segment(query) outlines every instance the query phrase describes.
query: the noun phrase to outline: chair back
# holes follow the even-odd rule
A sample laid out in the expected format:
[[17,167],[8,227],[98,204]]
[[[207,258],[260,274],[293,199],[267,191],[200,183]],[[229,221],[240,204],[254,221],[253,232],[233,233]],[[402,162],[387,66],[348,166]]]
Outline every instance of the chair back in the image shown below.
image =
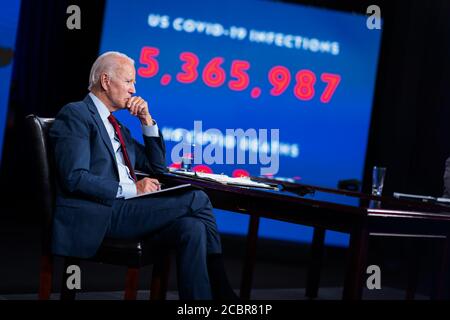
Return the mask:
[[41,215],[41,220],[43,224],[43,230],[42,237],[44,251],[50,250],[51,230],[55,197],[55,165],[48,137],[49,130],[54,121],[54,118],[41,118],[32,114],[26,117],[26,125],[29,136],[29,143],[30,159],[33,159],[31,163],[31,172],[33,177],[38,209]]

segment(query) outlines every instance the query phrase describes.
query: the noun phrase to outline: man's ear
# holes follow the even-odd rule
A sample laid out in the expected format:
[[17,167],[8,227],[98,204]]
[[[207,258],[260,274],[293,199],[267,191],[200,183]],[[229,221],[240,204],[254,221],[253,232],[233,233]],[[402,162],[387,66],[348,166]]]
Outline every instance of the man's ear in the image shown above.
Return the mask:
[[104,91],[108,91],[110,83],[110,77],[105,73],[103,73],[100,78],[100,81],[101,87]]

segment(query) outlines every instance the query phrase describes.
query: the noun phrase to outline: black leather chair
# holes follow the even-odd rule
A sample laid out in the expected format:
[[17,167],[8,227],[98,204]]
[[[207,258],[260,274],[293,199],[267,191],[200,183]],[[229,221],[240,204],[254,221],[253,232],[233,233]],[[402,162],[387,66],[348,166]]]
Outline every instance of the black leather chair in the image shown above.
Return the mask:
[[[31,172],[33,173],[38,202],[37,207],[41,214],[42,228],[42,251],[40,265],[40,276],[39,299],[49,299],[52,289],[53,260],[54,256],[51,252],[51,233],[55,195],[55,179],[54,162],[48,140],[48,131],[54,120],[50,118],[40,118],[34,115],[30,115],[25,118],[28,130],[30,147],[30,158],[34,159]],[[95,256],[86,260],[128,267],[126,277],[124,299],[136,299],[138,283],[138,275],[140,267],[153,264],[150,299],[155,300],[165,299],[167,288],[170,264],[170,253],[160,253],[152,247],[151,241],[144,239],[126,240],[105,238],[101,246]],[[82,260],[75,257],[63,257],[65,267],[61,290],[61,299],[75,299],[76,290],[69,290],[66,284],[67,276],[66,272],[68,265],[78,265]]]

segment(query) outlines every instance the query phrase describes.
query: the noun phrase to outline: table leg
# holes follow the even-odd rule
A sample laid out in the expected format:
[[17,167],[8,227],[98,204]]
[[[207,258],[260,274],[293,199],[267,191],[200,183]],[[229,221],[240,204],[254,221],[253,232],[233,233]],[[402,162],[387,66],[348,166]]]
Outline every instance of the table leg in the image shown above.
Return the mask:
[[450,241],[449,237],[450,235],[446,235],[448,236],[442,241],[439,249],[438,254],[440,254],[439,259],[439,268],[433,289],[431,295],[431,299],[435,299],[440,300],[445,299],[445,289],[447,282],[448,284],[448,280],[447,273],[448,275],[449,255],[450,245],[449,241]]
[[343,299],[350,300],[360,300],[362,297],[362,293],[365,271],[365,267],[367,263],[367,257],[368,241],[369,235],[367,230],[364,226],[353,231],[350,235],[350,243],[348,263],[343,293]]
[[408,275],[408,280],[405,299],[408,300],[414,300],[417,289],[418,282],[419,278],[420,265],[421,259],[420,261],[420,256],[424,249],[421,239],[406,239],[408,244],[408,248],[407,253],[408,253],[406,270]]
[[244,264],[240,292],[240,298],[246,300],[250,299],[251,289],[252,284],[256,253],[256,246],[258,234],[259,224],[260,219],[259,216],[251,214],[247,237],[247,243],[246,252],[244,260]]
[[307,277],[306,289],[305,296],[309,298],[309,299],[313,299],[317,297],[319,287],[323,255],[324,249],[325,229],[316,227],[314,229],[312,245],[311,246],[311,252],[310,261],[308,266]]

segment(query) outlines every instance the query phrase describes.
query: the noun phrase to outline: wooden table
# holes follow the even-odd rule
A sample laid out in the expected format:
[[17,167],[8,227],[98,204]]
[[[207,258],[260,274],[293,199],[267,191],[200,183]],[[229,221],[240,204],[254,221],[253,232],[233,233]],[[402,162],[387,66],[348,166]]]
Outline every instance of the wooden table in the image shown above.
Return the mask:
[[[170,185],[189,183],[203,189],[208,195],[215,208],[251,215],[247,236],[247,246],[241,285],[241,298],[249,300],[251,289],[260,217],[315,227],[312,245],[312,255],[307,280],[306,295],[311,298],[316,297],[319,284],[321,260],[323,253],[325,230],[333,230],[350,234],[349,255],[343,294],[343,299],[361,299],[367,263],[368,241],[370,235],[429,237],[441,239],[442,251],[438,280],[436,298],[442,297],[448,257],[447,251],[450,228],[450,206],[439,205],[394,199],[394,198],[370,196],[362,193],[287,183],[284,189],[290,191],[274,191],[225,185],[218,183],[168,173],[158,177],[160,181]],[[299,190],[301,195],[306,192],[312,192],[302,196],[293,192]]]

